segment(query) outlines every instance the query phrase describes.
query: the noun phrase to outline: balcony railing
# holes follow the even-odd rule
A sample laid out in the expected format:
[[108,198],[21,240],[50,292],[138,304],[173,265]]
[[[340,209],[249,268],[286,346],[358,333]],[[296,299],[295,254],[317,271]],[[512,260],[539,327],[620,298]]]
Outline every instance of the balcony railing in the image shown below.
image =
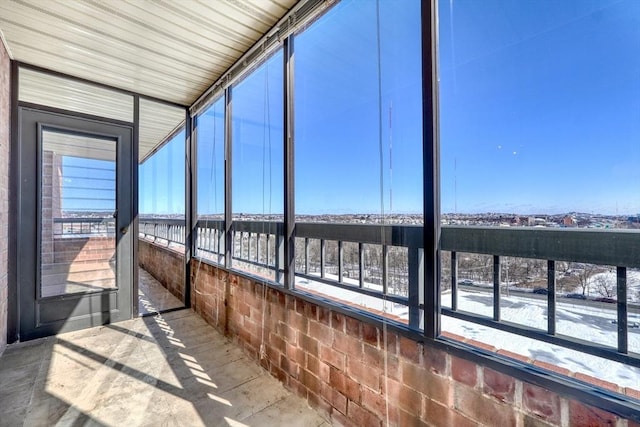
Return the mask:
[[115,236],[115,219],[110,217],[105,218],[93,217],[80,217],[76,218],[53,218],[53,234],[55,238],[64,237],[79,237],[102,236]]
[[[629,350],[629,315],[640,315],[640,306],[628,302],[628,270],[640,268],[640,233],[627,230],[553,229],[442,226],[441,231],[441,250],[449,259],[448,278],[442,282],[450,282],[451,306],[442,308],[440,314],[616,361],[640,368],[640,355]],[[406,306],[408,310],[407,322],[411,328],[421,329],[422,292],[424,288],[423,269],[423,230],[421,226],[399,225],[312,223],[296,223],[296,284],[303,280],[323,284]],[[581,263],[615,267],[617,302],[607,305],[614,312],[617,325],[617,347],[611,347],[560,334],[556,331],[559,293],[556,288],[556,266],[558,262]],[[543,330],[507,321],[501,318],[501,298],[504,286],[501,276],[501,264],[506,256],[546,261],[547,270],[545,287],[547,295],[538,295],[528,292],[526,297],[539,300],[545,298],[547,305],[547,329]],[[233,263],[244,263],[274,272],[277,284],[283,273],[283,223],[264,221],[234,221],[231,230]],[[493,284],[482,291],[493,294],[492,316],[486,316],[461,310],[458,303],[460,278],[458,272],[460,253],[492,256]],[[224,220],[200,220],[196,225],[196,256],[223,264],[225,251]],[[140,236],[184,244],[184,222],[175,220],[155,220],[140,221]],[[407,276],[405,281],[398,280],[398,265],[404,265],[400,272]],[[365,260],[374,252],[375,266]],[[595,302],[570,300],[578,304],[590,305]],[[334,255],[329,262],[328,249],[330,245]],[[346,271],[357,272],[356,280]],[[389,267],[392,258],[396,271]]]
[[145,238],[157,243],[161,242],[167,245],[185,245],[185,221],[182,219],[166,219],[155,218],[151,219],[139,219],[139,233],[140,237]]

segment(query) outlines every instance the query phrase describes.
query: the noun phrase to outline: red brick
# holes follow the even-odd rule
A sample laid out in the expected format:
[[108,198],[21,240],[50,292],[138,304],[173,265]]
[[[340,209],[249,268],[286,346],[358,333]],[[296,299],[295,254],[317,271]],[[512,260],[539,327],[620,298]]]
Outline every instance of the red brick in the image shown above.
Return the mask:
[[476,387],[477,383],[477,374],[478,366],[474,363],[470,361],[456,357],[452,356],[451,359],[451,374],[453,379],[459,382],[472,387]]
[[376,391],[380,390],[380,376],[381,372],[379,369],[373,368],[367,364],[360,361],[349,358],[347,362],[347,373],[350,378]]
[[381,419],[373,413],[364,408],[357,404],[352,401],[349,401],[347,407],[347,414],[350,419],[354,421],[356,425],[361,426],[373,427],[377,426],[381,426]]
[[322,384],[321,389],[321,394],[324,399],[334,408],[342,413],[346,415],[347,411],[347,398],[341,393],[329,385],[327,384]]
[[269,369],[270,373],[281,382],[285,383],[287,379],[287,372],[272,364]]
[[285,353],[286,349],[286,344],[284,340],[279,336],[275,334],[271,333],[270,335],[269,333],[269,340],[272,347],[282,353]]
[[285,322],[286,318],[286,312],[283,305],[278,305],[275,303],[270,305],[268,312],[269,319],[271,324],[276,325],[280,322]]
[[292,377],[288,377],[286,385],[286,387],[290,390],[295,394],[304,398],[308,397],[307,396],[308,390],[305,386],[305,385],[300,382]]
[[286,310],[291,311],[295,311],[295,303],[296,299],[294,296],[290,295],[286,295],[285,300],[285,306]]
[[351,336],[337,332],[334,332],[333,348],[347,355],[351,358],[362,360],[363,356],[363,343],[359,339],[351,337]]
[[329,382],[329,370],[330,372],[329,365],[321,361],[317,358],[307,354],[307,369],[319,378],[322,382]]
[[298,332],[298,343],[299,347],[303,349],[310,354],[316,357],[319,355],[319,344],[317,340],[301,332]]
[[[628,387],[627,386],[624,390],[624,394],[634,399],[639,400],[640,400],[640,390]],[[638,387],[639,389],[640,387],[640,386]]]
[[308,319],[303,315],[294,312],[290,312],[289,317],[289,325],[298,331],[303,333],[307,333],[308,329]]
[[523,407],[533,414],[551,423],[556,424],[560,424],[560,399],[558,395],[547,390],[525,382],[523,385]]
[[318,321],[323,324],[327,326],[331,326],[331,311],[328,309],[323,307],[319,307],[318,310]]
[[330,369],[330,379],[329,384],[338,391],[343,394],[349,399],[358,403],[360,402],[361,397],[360,392],[360,388],[359,384],[346,376],[343,373],[332,367]]
[[377,415],[379,418],[384,419],[386,418],[387,402],[385,396],[366,387],[362,389],[362,406]]
[[512,377],[485,367],[484,370],[484,375],[483,392],[501,401],[510,403],[514,403],[516,379]]
[[387,393],[390,403],[418,417],[421,417],[422,407],[422,394],[410,388],[399,382],[392,380],[387,380],[386,384],[387,388]]
[[516,425],[516,413],[511,405],[500,403],[483,396],[481,393],[467,386],[461,384],[457,384],[454,391],[455,397],[455,404],[454,408],[466,416],[482,424],[494,426],[508,427]]
[[237,336],[242,342],[246,343],[250,343],[251,339],[251,334],[248,328],[240,328],[237,332]]
[[415,363],[420,363],[420,359],[421,347],[417,342],[408,338],[401,336],[399,342],[399,351],[400,355],[409,360]]
[[513,359],[521,361],[526,363],[530,363],[532,361],[529,357],[509,351],[508,350],[500,349],[499,351],[498,349],[498,354]]
[[492,353],[496,353],[497,349],[496,347],[490,344],[475,340],[469,338],[466,342],[469,344],[478,348],[486,350]]
[[576,373],[575,378],[588,383],[616,392],[620,392],[620,388],[617,384],[607,381],[588,375],[581,373]]
[[452,391],[453,383],[446,378],[434,374],[422,367],[417,366],[411,363],[401,361],[402,381],[405,385],[423,394],[428,398],[435,399],[446,405],[452,404]]
[[[398,426],[424,427],[428,427],[430,424],[427,424],[418,416],[414,414],[409,413],[401,409],[398,409]],[[430,425],[440,425],[438,424],[432,424]],[[441,424],[444,426],[446,424]]]
[[249,305],[243,302],[242,303],[238,303],[236,309],[241,315],[246,317],[250,317],[250,309]]
[[298,314],[306,317],[305,314],[305,308],[306,302],[303,300],[299,298],[296,298],[295,301],[295,310]]
[[354,423],[344,414],[338,411],[332,411],[331,415],[330,416],[332,425],[340,426],[351,427],[351,426],[356,427]]
[[466,427],[473,427],[477,426],[477,423],[466,417],[458,412],[435,401],[430,399],[424,399],[423,413],[422,418],[429,424],[445,426]]
[[308,402],[311,407],[326,415],[330,415],[332,411],[332,405],[323,398],[316,394],[308,391],[307,398]]
[[382,349],[393,355],[398,355],[398,350],[397,345],[398,347],[399,336],[395,333],[388,331],[385,333],[383,328],[380,335],[380,345]]
[[305,304],[305,309],[304,313],[307,318],[313,321],[317,321],[318,317],[318,306],[315,304],[311,302],[306,301]]
[[352,337],[360,339],[361,337],[360,331],[361,323],[359,320],[349,317],[345,317],[345,333],[348,335],[352,336]]
[[300,348],[287,343],[286,348],[286,355],[289,360],[302,366],[304,366],[305,362],[305,355],[304,351]]
[[376,326],[366,323],[362,323],[362,337],[364,342],[372,346],[377,348],[379,343],[378,342],[378,329]]
[[282,333],[284,340],[289,343],[293,344],[297,344],[297,331],[293,328],[287,325],[281,323]]
[[523,427],[554,427],[555,425],[547,423],[541,419],[536,417],[537,416],[527,414],[523,414]]
[[309,327],[308,334],[319,341],[328,345],[332,343],[333,339],[333,330],[329,327],[320,323],[315,321],[310,321],[308,327]]
[[425,347],[423,353],[424,365],[432,372],[443,376],[448,375],[447,368],[447,355],[445,352],[431,348]]
[[532,362],[535,366],[557,373],[565,376],[569,376],[573,373],[567,369],[562,367],[560,367],[554,364],[543,361],[536,360]]
[[384,366],[384,353],[379,349],[368,344],[363,345],[364,364],[370,368],[378,370],[382,370]]
[[321,387],[321,383],[319,379],[309,371],[305,369],[300,369],[299,376],[298,380],[310,391],[317,394],[320,394]]
[[396,356],[391,355],[387,355],[386,367],[383,370],[383,374],[393,379],[397,380],[401,380],[400,363],[400,359]]
[[616,417],[612,414],[596,408],[584,405],[575,401],[569,401],[569,424],[573,426],[593,427],[608,426],[616,426]]
[[278,350],[271,346],[265,346],[265,352],[269,361],[277,366],[279,366],[282,353],[278,351]]
[[295,378],[299,377],[298,376],[298,373],[299,365],[291,360],[285,355],[281,355],[280,360],[280,368],[284,371],[289,375]]
[[460,335],[446,331],[442,331],[441,334],[441,336],[460,342],[466,342],[467,340],[468,339]]
[[322,361],[341,370],[345,370],[345,356],[343,352],[338,351],[333,348],[323,344],[324,343],[320,343],[319,352],[319,356]]
[[345,324],[345,316],[340,313],[333,311],[331,313],[331,327],[335,330],[339,331],[340,332],[344,332]]

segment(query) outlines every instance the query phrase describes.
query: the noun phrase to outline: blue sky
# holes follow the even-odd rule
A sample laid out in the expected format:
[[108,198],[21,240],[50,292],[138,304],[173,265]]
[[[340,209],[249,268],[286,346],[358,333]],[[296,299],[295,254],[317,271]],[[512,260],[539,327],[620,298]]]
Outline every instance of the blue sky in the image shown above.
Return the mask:
[[[504,0],[443,0],[439,2],[439,50],[442,213],[467,212],[558,213],[571,211],[630,214],[640,213],[640,2],[633,0],[518,1]],[[343,1],[295,37],[295,146],[296,208],[297,214],[344,213],[421,213],[422,204],[422,167],[420,1],[379,1],[379,27],[376,18],[376,1]],[[282,72],[280,52],[233,88],[233,213],[282,213]],[[223,101],[219,101],[202,115],[198,123],[199,176],[198,213],[222,213],[224,200]],[[184,194],[167,180],[181,176],[177,169],[172,176],[148,165],[140,181],[156,183],[148,192],[141,187],[141,205],[157,211],[180,209]],[[180,153],[174,152],[166,156],[181,169]],[[161,152],[156,163],[169,165]]]
[[477,212],[491,211],[524,213],[577,211],[599,213],[640,213],[640,71],[640,1],[560,1],[543,0],[524,2],[502,1],[440,1],[440,76],[442,171],[442,212]]
[[69,212],[78,211],[82,212],[93,211],[99,211],[112,214],[115,209],[115,162],[111,161],[100,160],[69,156],[62,156],[63,189],[62,194],[62,210]]
[[159,150],[139,167],[139,214],[185,214],[185,132],[181,131],[177,134]]

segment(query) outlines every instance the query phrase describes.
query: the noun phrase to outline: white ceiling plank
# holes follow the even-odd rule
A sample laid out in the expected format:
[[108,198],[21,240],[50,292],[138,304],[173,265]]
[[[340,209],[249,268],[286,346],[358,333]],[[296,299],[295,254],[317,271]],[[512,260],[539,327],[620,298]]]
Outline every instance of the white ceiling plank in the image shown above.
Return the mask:
[[0,27],[14,58],[19,61],[131,91],[186,105],[193,103],[201,93],[215,81],[295,4],[296,0],[215,0],[211,1],[183,0],[179,2],[166,0],[83,0],[75,1],[53,0],[6,0],[0,2]]

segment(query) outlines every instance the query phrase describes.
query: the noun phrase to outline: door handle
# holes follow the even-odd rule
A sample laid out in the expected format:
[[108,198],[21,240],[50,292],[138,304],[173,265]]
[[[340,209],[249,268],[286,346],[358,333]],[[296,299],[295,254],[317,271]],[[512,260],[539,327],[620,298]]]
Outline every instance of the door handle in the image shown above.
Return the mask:
[[128,231],[128,227],[124,226],[126,227],[122,227],[120,230],[121,234],[126,234]]

